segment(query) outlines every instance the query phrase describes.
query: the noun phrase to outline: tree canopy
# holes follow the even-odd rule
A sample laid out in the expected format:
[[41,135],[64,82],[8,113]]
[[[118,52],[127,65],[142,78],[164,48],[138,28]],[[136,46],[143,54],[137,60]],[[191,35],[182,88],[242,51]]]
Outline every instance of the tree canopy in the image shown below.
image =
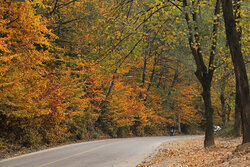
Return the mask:
[[[249,35],[246,3],[235,0],[233,5],[234,11],[225,11],[226,5],[231,4],[228,0],[196,1],[160,0],[70,0],[30,0],[23,2],[8,0],[2,0],[0,4],[0,119],[0,140],[17,143],[27,146],[35,146],[47,143],[56,143],[74,139],[99,138],[104,136],[119,137],[154,135],[167,135],[169,126],[175,126],[180,133],[195,133],[194,129],[200,129],[205,130],[205,146],[210,146],[214,144],[214,125],[226,126],[228,122],[233,121],[238,112],[237,103],[242,109],[244,121],[249,120],[249,95],[243,95],[244,90],[249,90],[246,69],[244,78],[240,78],[240,72],[247,67],[249,51],[248,39]],[[231,52],[233,60],[238,57],[233,51],[234,40],[230,32],[238,33],[237,39],[241,57],[238,64],[230,59]],[[227,20],[227,12],[232,12],[230,16],[235,22],[233,31],[229,30],[230,26]],[[235,85],[239,81],[240,101],[236,102],[237,87]],[[248,125],[243,125],[245,136],[250,136],[246,129]]]

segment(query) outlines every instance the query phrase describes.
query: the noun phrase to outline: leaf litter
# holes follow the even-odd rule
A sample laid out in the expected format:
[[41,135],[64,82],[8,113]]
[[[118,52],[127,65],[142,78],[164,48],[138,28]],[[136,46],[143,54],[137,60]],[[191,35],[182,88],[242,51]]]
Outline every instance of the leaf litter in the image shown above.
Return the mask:
[[241,145],[242,138],[233,138],[235,139],[227,138],[215,138],[215,146],[204,148],[203,143],[204,139],[200,138],[201,139],[181,139],[173,141],[169,141],[162,144],[160,148],[156,154],[150,159],[145,161],[141,164],[136,167],[250,167],[250,143],[245,144]]

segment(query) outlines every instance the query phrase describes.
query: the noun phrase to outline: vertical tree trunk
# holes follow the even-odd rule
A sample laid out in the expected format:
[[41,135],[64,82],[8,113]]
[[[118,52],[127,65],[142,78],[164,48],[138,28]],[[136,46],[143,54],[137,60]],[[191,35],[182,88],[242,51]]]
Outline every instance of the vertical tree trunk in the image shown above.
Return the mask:
[[[241,134],[241,117],[240,115],[242,111],[242,108],[239,96],[239,84],[236,78],[236,88],[235,105],[235,118],[234,131],[234,135],[235,137],[239,137]],[[234,0],[233,9],[234,7],[234,16],[236,20],[237,18],[236,24],[239,23],[239,20],[241,16],[240,15],[240,0]],[[238,40],[241,40],[241,33],[242,35],[241,29],[241,25],[239,28],[238,34],[239,32],[239,37],[240,39]]]
[[221,106],[222,112],[221,116],[223,124],[224,128],[225,127],[226,121],[226,110],[225,95],[225,82],[223,82],[221,88],[221,92],[220,96]]
[[211,85],[207,84],[209,85],[203,85],[203,91],[202,95],[205,105],[205,114],[206,120],[205,135],[204,146],[206,147],[211,146],[215,144],[214,141],[214,132],[213,117],[214,109],[213,111],[211,100],[211,93],[210,89]]
[[178,110],[177,116],[177,120],[178,128],[178,132],[181,133],[181,127],[180,116],[180,112]]
[[176,84],[177,80],[179,76],[179,74],[178,69],[175,69],[175,73],[170,86],[167,94],[167,98],[171,96],[172,91],[173,91]]
[[160,87],[163,74],[163,71],[161,71],[159,75],[159,80],[157,86],[158,89]]
[[142,77],[142,88],[144,88],[145,84],[146,73],[147,65],[147,61],[148,57],[147,59],[148,55],[148,52],[147,54],[148,48],[148,44],[146,48],[145,47],[144,59],[144,63]]
[[223,15],[225,23],[226,33],[227,38],[230,50],[232,60],[234,67],[235,75],[239,85],[239,94],[240,104],[242,108],[241,114],[243,133],[243,143],[245,143],[250,142],[250,98],[248,80],[245,66],[241,50],[240,42],[240,36],[236,29],[236,25],[235,20],[233,14],[233,9],[232,0],[222,0]]
[[156,66],[158,61],[156,52],[155,55],[153,67],[150,78],[150,82],[147,89],[146,96],[144,100],[145,101],[147,101],[148,95],[148,94],[153,83],[153,82],[155,71]]
[[114,83],[116,77],[117,71],[119,69],[116,68],[113,74],[112,81],[111,80],[110,85],[108,91],[106,95],[106,99],[110,96]]
[[227,110],[227,123],[231,122],[230,121],[230,118],[231,108],[229,104],[227,102],[227,107],[228,105]]
[[234,135],[235,137],[239,137],[241,134],[241,120],[240,115],[242,108],[240,104],[239,93],[239,86],[237,80],[236,82],[236,90],[235,105],[235,115],[234,130]]
[[144,64],[142,78],[142,88],[144,88],[145,82],[146,73],[147,63],[147,56],[145,53],[144,60]]

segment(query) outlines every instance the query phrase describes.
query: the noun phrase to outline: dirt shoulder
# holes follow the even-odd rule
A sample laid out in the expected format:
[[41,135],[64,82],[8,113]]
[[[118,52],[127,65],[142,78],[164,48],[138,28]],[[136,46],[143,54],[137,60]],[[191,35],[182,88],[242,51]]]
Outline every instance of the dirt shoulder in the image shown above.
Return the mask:
[[[136,167],[198,167],[250,167],[250,143],[244,144],[246,145],[241,145],[241,138],[232,139],[226,138],[215,138],[216,145],[212,147],[208,148],[203,148],[203,138],[199,139],[189,139],[170,141],[165,143],[161,145],[159,151],[150,158],[141,164]],[[236,146],[240,145],[239,147]]]
[[4,143],[0,142],[0,160],[14,157],[19,156],[21,155],[35,152],[52,148],[66,145],[78,143],[93,141],[109,139],[111,138],[105,136],[97,139],[90,139],[76,140],[68,141],[63,143],[47,144],[41,146],[33,147],[25,147],[21,145],[16,144],[12,144]]

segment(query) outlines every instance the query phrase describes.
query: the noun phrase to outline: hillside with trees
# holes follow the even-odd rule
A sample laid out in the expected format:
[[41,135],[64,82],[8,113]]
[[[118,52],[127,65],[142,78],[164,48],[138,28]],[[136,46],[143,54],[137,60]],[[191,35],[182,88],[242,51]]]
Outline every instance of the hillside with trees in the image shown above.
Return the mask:
[[214,146],[214,126],[219,124],[223,129],[234,123],[233,135],[240,136],[242,127],[243,143],[250,142],[250,121],[249,68],[249,3],[237,0],[214,0],[210,1],[186,0],[75,0],[28,0],[24,2],[8,0],[0,0],[0,144],[5,143],[18,144],[26,147],[37,146],[53,143],[60,143],[72,140],[91,139],[104,137],[122,137],[160,135],[169,135],[169,127],[175,126],[179,133],[195,133],[197,129],[205,131],[204,147]]

